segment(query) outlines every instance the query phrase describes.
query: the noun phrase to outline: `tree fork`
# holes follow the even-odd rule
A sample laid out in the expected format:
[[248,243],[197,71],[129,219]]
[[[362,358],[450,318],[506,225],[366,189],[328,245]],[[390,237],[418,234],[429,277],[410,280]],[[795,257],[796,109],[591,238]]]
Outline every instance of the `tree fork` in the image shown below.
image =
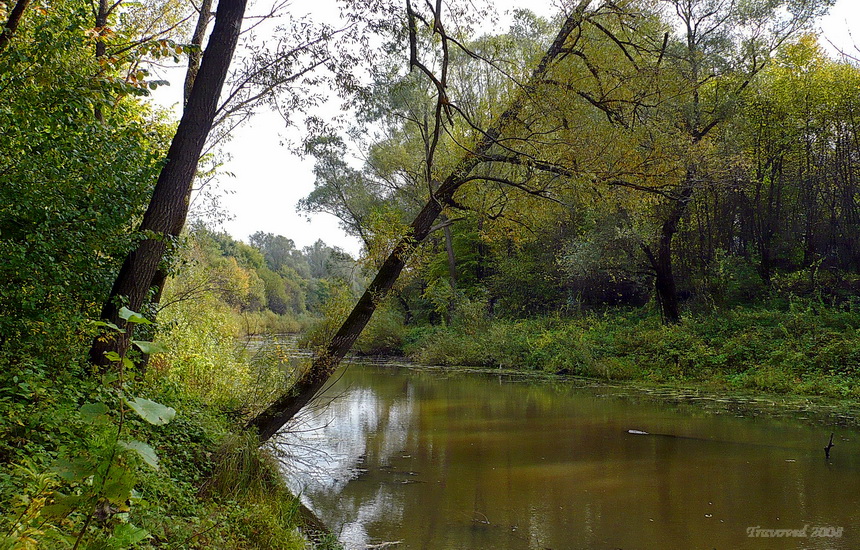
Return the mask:
[[[167,154],[167,161],[160,174],[139,230],[144,239],[126,257],[101,314],[101,318],[123,328],[126,324],[119,316],[119,309],[123,299],[131,310],[139,311],[149,293],[157,270],[170,240],[179,234],[185,223],[189,206],[188,199],[200,156],[213,123],[222,89],[239,36],[247,0],[221,0],[217,8],[214,27],[186,106]],[[105,366],[109,363],[104,354],[109,351],[123,352],[129,347],[131,335],[127,332],[110,339],[96,338],[90,350],[90,360],[96,365]]]
[[528,82],[515,100],[496,120],[495,124],[487,131],[482,133],[473,150],[465,154],[413,221],[407,233],[397,244],[355,306],[325,349],[316,355],[310,366],[289,391],[248,422],[245,428],[256,430],[262,443],[274,435],[317,395],[335,371],[340,361],[350,349],[372,316],[378,302],[387,295],[399,276],[409,256],[424,240],[430,232],[434,222],[445,206],[453,202],[454,193],[466,182],[471,171],[481,163],[507,127],[525,107],[527,98],[546,75],[552,62],[564,53],[564,45],[573,30],[581,24],[589,0],[583,0],[567,17],[554,40],[533,72]]

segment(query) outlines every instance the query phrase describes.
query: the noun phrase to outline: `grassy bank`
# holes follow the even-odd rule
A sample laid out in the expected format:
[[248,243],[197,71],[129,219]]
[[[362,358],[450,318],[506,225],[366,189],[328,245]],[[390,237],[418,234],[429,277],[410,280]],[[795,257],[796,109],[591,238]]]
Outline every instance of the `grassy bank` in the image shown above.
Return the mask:
[[788,301],[687,315],[678,325],[663,326],[658,315],[640,310],[612,310],[569,318],[551,317],[523,320],[489,319],[474,315],[457,319],[449,326],[412,328],[404,338],[403,351],[416,361],[427,364],[477,366],[546,371],[609,380],[637,380],[651,383],[689,385],[715,390],[728,389],[847,398],[860,398],[860,314],[855,307],[833,308],[809,301]]
[[[86,345],[97,328],[82,320],[71,348],[58,346],[22,357],[0,357],[0,491],[0,549],[37,548],[117,549],[121,548],[302,549],[307,548],[302,507],[284,484],[277,459],[241,430],[243,419],[288,383],[276,350],[243,342],[243,319],[217,300],[205,298],[167,308],[159,318],[160,330],[148,336],[166,351],[152,355],[145,372],[119,360],[109,372],[98,372],[84,360]],[[336,547],[336,541],[316,540],[317,548]],[[71,338],[67,334],[60,341],[67,346]],[[147,327],[141,324],[137,334],[144,335]]]

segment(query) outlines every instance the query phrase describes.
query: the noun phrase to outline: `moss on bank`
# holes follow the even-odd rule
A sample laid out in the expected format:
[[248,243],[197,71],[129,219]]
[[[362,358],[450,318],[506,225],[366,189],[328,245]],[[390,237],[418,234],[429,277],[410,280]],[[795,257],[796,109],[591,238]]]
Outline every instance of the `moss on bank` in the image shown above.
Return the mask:
[[717,390],[724,389],[844,398],[860,398],[860,314],[855,307],[834,308],[810,301],[794,301],[714,311],[687,316],[677,325],[663,326],[658,315],[638,310],[610,310],[572,318],[550,317],[523,320],[475,319],[446,326],[413,328],[406,337],[402,351],[418,362],[428,364],[497,367],[575,375],[606,380],[637,380],[649,383],[691,385]]

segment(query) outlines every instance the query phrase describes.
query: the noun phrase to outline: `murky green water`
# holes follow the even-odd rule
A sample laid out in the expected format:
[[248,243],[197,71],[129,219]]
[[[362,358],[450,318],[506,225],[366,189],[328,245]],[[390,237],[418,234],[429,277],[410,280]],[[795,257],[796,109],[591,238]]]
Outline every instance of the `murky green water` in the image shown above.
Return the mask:
[[[303,431],[285,437],[282,448],[293,456],[287,469],[294,488],[351,550],[394,541],[393,549],[789,549],[860,548],[860,433],[837,428],[832,458],[826,462],[823,450],[831,428],[806,426],[794,421],[716,414],[690,404],[670,404],[628,395],[611,388],[576,388],[565,384],[513,381],[490,375],[445,373],[431,370],[351,365],[326,395],[335,399],[304,418]],[[661,435],[634,435],[627,430],[639,430]],[[748,535],[784,535],[777,538]]]

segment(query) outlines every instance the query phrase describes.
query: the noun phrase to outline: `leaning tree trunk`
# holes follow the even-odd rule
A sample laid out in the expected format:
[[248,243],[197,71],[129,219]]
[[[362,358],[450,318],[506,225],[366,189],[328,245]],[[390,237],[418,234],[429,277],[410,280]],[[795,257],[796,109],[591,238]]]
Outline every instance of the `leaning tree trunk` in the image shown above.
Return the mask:
[[[200,6],[196,25],[192,35],[190,43],[192,47],[188,55],[188,65],[184,82],[183,97],[183,107],[187,106],[196,77],[199,71],[203,53],[201,49],[206,31],[212,18],[212,6],[213,0],[203,0]],[[156,305],[160,303],[168,275],[167,266],[159,265],[153,278],[151,303]],[[150,357],[147,353],[142,355],[137,364],[142,373],[146,371]],[[154,322],[156,313],[154,308],[149,314],[149,319]]]
[[200,5],[197,21],[192,36],[191,43],[192,48],[188,55],[188,68],[187,68],[183,94],[183,105],[187,105],[200,67],[202,52],[202,46],[206,31],[209,25],[211,18],[211,12],[213,0],[203,0]]
[[487,159],[490,151],[504,131],[516,118],[526,104],[528,98],[546,74],[552,62],[564,53],[564,45],[568,37],[580,23],[582,15],[588,2],[584,0],[567,18],[555,39],[533,72],[530,79],[516,99],[496,120],[493,126],[481,135],[473,150],[464,155],[413,221],[406,233],[392,251],[350,314],[324,350],[317,354],[312,363],[290,390],[247,423],[246,428],[256,430],[261,442],[268,440],[289,421],[322,389],[370,319],[378,303],[387,295],[404,267],[408,257],[427,236],[444,206],[452,203],[454,194],[467,180],[472,170]]
[[[139,230],[144,238],[126,258],[102,311],[101,318],[122,327],[126,324],[118,315],[122,301],[132,310],[139,311],[147,297],[169,241],[178,235],[185,223],[189,206],[188,199],[200,156],[212,125],[223,85],[239,35],[247,0],[221,0],[218,5],[215,24],[185,109],[167,155],[167,161],[161,172]],[[109,363],[104,354],[109,351],[123,352],[128,348],[131,335],[127,332],[110,339],[96,339],[90,351],[90,358],[93,363],[103,366]]]

